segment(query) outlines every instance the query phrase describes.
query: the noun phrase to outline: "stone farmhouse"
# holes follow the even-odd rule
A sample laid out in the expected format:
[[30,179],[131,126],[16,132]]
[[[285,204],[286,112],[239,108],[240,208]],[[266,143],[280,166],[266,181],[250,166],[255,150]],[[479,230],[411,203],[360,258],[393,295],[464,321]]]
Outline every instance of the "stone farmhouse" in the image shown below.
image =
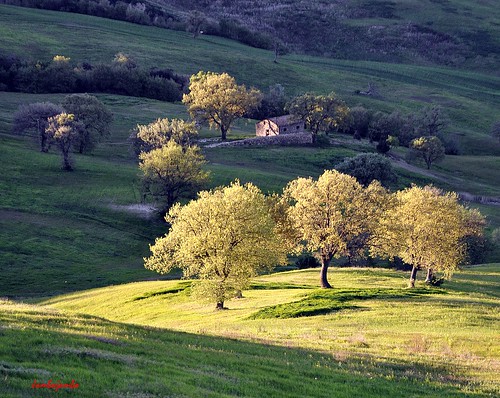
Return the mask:
[[256,123],[256,136],[262,136],[260,137],[271,136],[276,136],[281,135],[292,134],[305,133],[304,126],[304,122],[291,115],[282,116],[266,119]]

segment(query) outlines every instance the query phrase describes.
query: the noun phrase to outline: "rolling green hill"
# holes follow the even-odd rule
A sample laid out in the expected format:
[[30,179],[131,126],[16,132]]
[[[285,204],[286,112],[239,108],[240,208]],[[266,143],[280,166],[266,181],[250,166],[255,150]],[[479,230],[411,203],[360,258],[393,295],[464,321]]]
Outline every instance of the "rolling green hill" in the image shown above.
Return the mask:
[[[12,116],[20,104],[43,101],[62,102],[63,94],[0,93],[0,298],[0,322],[0,397],[52,396],[56,391],[31,388],[35,379],[39,383],[76,380],[78,390],[58,390],[59,396],[151,398],[156,397],[354,397],[493,397],[500,393],[498,382],[499,362],[499,263],[466,268],[440,289],[419,284],[413,292],[404,288],[408,274],[383,268],[332,268],[333,291],[317,290],[317,270],[283,272],[257,277],[241,298],[228,301],[229,310],[214,312],[212,304],[196,302],[189,295],[190,281],[178,282],[179,272],[162,277],[144,269],[142,257],[148,255],[148,245],[167,228],[141,201],[137,164],[128,147],[129,129],[161,117],[188,117],[183,104],[95,93],[115,115],[110,137],[91,155],[75,155],[76,167],[73,173],[62,172],[58,153],[40,154],[33,138],[12,135]],[[79,15],[0,5],[0,53],[48,62],[57,54],[71,57],[72,64],[109,62],[118,51],[131,55],[141,67],[169,68],[186,76],[200,70],[227,71],[241,82],[266,90],[269,85],[281,83],[289,96],[311,91],[322,93],[336,92],[351,105],[361,104],[374,110],[411,112],[429,104],[442,105],[452,120],[449,133],[459,137],[464,156],[450,156],[428,173],[415,166],[397,169],[399,188],[415,182],[486,196],[500,196],[500,144],[487,135],[489,127],[499,117],[500,79],[493,71],[480,73],[444,67],[333,59],[301,55],[287,55],[273,63],[273,53],[205,34],[196,40],[186,33]],[[330,147],[203,148],[212,176],[210,188],[238,179],[255,182],[262,190],[279,192],[286,183],[297,176],[316,176],[349,155],[374,151],[374,144],[335,134]],[[487,1],[465,15],[470,2],[424,1],[432,7],[415,14],[423,24],[426,11],[434,15],[437,8],[455,7],[462,18],[482,18],[478,28],[493,32],[495,13]],[[254,120],[241,119],[231,133],[236,139],[254,135]],[[497,206],[477,205],[488,218],[488,231],[500,225],[500,212]],[[394,18],[352,18],[342,23],[392,23]],[[355,94],[370,83],[378,86],[380,99]],[[215,138],[217,133],[202,127],[200,138]],[[397,148],[393,152],[404,157],[405,149]],[[321,2],[325,8],[341,2]],[[408,11],[418,3],[407,1]],[[356,1],[357,5],[381,3]],[[402,16],[400,4],[393,11]],[[292,8],[301,2],[289,1]]]
[[[415,182],[422,184],[433,182],[447,189],[464,190],[476,195],[499,196],[498,156],[500,145],[485,133],[497,116],[500,80],[492,76],[446,68],[417,67],[369,62],[340,61],[323,58],[289,55],[275,65],[271,52],[247,47],[225,39],[207,36],[194,40],[186,33],[141,26],[80,15],[3,6],[0,10],[0,50],[47,61],[55,54],[69,55],[74,63],[108,61],[118,52],[130,53],[144,67],[158,66],[189,74],[201,70],[229,71],[240,81],[264,89],[271,84],[282,83],[289,95],[310,91],[325,93],[334,90],[351,104],[363,103],[367,107],[384,110],[414,110],[429,104],[439,104],[445,107],[452,120],[451,131],[456,131],[468,156],[449,157],[435,169],[436,179],[399,168],[400,187]],[[44,295],[147,278],[153,275],[142,268],[142,259],[153,239],[165,230],[162,222],[155,223],[113,206],[134,205],[140,201],[138,171],[127,145],[128,131],[138,123],[147,123],[159,117],[187,117],[185,106],[137,98],[103,95],[98,96],[116,114],[111,137],[91,156],[77,156],[77,171],[69,176],[59,170],[58,154],[40,155],[31,139],[15,137],[10,134],[12,117],[19,104],[41,101],[61,102],[63,95],[37,95],[17,93],[0,93],[0,160],[3,167],[0,198],[2,252],[0,256],[2,295]],[[362,151],[373,151],[373,147],[363,141],[360,145],[340,135],[332,148],[205,148],[212,176],[211,186],[226,184],[235,178],[254,182],[265,191],[279,191],[289,181],[297,176],[318,175],[344,158]],[[357,96],[354,91],[365,86],[375,81],[384,97],[379,99]],[[249,136],[253,135],[253,121],[241,120],[233,131],[234,135]],[[489,215],[490,230],[500,225],[497,207],[483,207],[482,211]],[[214,137],[217,133],[202,129],[202,137]]]

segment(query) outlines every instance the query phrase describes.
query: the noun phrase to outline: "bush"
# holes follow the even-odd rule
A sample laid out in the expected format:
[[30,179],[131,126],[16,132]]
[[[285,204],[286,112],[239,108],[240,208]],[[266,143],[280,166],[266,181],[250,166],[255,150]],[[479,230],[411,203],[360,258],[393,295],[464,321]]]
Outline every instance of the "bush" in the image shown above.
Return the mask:
[[360,184],[367,186],[374,180],[378,180],[382,185],[387,187],[391,183],[395,182],[397,178],[393,171],[390,161],[382,155],[370,153],[356,155],[355,157],[345,159],[344,161],[336,165],[335,169],[343,173],[348,174],[356,178]]
[[315,268],[320,267],[320,264],[316,257],[315,257],[308,253],[302,253],[297,259],[295,263],[295,265],[299,268],[297,269],[302,269]]

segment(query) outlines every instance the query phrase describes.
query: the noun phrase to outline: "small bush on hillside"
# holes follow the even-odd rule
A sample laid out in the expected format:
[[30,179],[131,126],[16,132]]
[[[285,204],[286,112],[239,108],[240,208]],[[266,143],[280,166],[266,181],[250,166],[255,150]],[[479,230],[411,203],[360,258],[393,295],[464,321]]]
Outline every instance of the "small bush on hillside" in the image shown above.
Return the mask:
[[383,186],[387,186],[396,181],[397,177],[393,171],[391,163],[387,158],[378,154],[366,153],[357,155],[354,157],[345,159],[344,161],[336,165],[335,169],[343,173],[348,174],[356,178],[360,184],[367,186],[374,180],[378,180]]

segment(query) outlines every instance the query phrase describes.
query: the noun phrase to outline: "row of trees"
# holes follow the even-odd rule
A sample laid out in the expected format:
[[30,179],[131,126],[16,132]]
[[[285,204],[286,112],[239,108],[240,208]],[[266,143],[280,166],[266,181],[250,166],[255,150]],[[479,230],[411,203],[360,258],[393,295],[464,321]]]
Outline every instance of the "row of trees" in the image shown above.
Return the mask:
[[63,170],[73,170],[73,162],[71,158],[72,150],[81,153],[90,153],[104,137],[108,136],[110,132],[110,125],[113,119],[112,113],[106,108],[104,104],[95,97],[87,94],[73,94],[65,97],[61,105],[45,102],[34,103],[20,106],[14,116],[13,125],[13,132],[19,134],[33,134],[39,142],[40,152],[48,152],[52,144],[56,143],[61,152],[63,159]]
[[409,286],[414,287],[418,269],[427,269],[429,282],[432,272],[442,272],[448,278],[464,260],[468,237],[481,235],[485,221],[479,212],[460,205],[456,194],[443,192],[432,186],[422,188],[415,186],[391,194],[376,181],[364,187],[352,177],[333,170],[328,170],[316,180],[309,178],[299,178],[289,183],[281,195],[266,196],[253,184],[242,185],[237,181],[227,186],[199,193],[198,198],[183,206],[178,204],[172,207],[165,218],[171,227],[167,235],[158,238],[150,247],[152,254],[144,260],[146,268],[165,274],[175,267],[183,269],[185,277],[198,277],[193,289],[201,296],[215,300],[217,309],[222,309],[225,301],[247,286],[251,277],[264,270],[285,262],[287,253],[312,252],[321,263],[320,280],[322,288],[330,288],[328,270],[333,259],[345,256],[377,256],[387,258],[398,257],[413,266]]
[[14,56],[8,56],[0,54],[0,90],[7,91],[16,91],[32,93],[69,93],[98,92],[143,97],[172,102],[180,100],[187,85],[187,77],[179,75],[170,70],[154,68],[150,70],[140,68],[132,57],[122,53],[117,53],[111,63],[107,64],[101,63],[93,65],[88,62],[74,64],[70,58],[60,55],[56,56],[49,62],[34,62],[20,59]]
[[[234,78],[225,73],[201,72],[191,77],[188,94],[184,94],[183,99],[192,118],[200,122],[206,122],[212,127],[220,130],[222,140],[226,139],[230,127],[238,117],[253,115],[262,116],[262,108],[275,114],[287,112],[304,121],[306,127],[312,134],[315,144],[320,133],[335,131],[350,133],[357,139],[366,137],[373,141],[378,141],[377,150],[382,153],[386,153],[392,145],[403,144],[411,149],[410,156],[423,158],[428,168],[435,162],[443,158],[447,149],[438,136],[443,136],[448,120],[440,107],[423,108],[420,112],[404,116],[397,112],[386,114],[379,112],[374,114],[362,107],[349,108],[334,92],[327,95],[317,95],[309,93],[295,97],[285,105],[283,90],[279,85],[272,87],[266,96],[254,88],[247,89],[244,85],[238,85]],[[453,153],[452,143],[448,143],[448,149]],[[262,107],[263,99],[267,100],[264,107]]]

